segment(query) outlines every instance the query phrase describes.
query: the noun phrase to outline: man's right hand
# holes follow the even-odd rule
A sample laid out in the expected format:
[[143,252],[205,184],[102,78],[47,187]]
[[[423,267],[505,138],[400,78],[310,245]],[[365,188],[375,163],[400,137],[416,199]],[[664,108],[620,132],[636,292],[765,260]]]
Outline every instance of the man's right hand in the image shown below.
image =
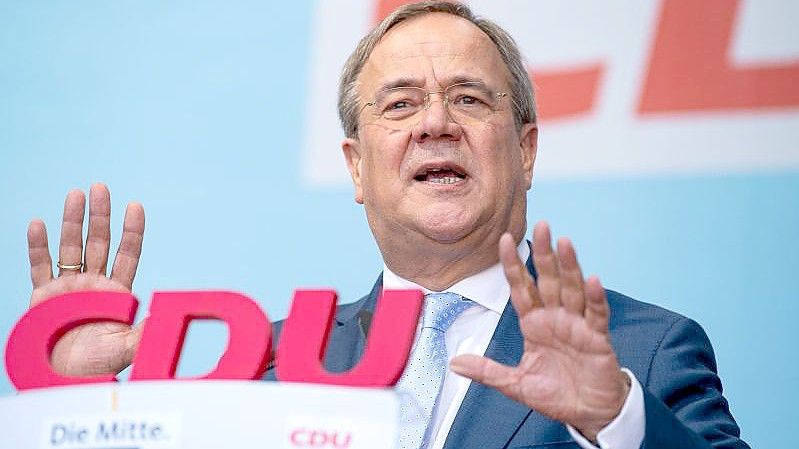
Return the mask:
[[[124,219],[123,232],[110,276],[106,275],[110,243],[110,195],[106,185],[96,184],[90,188],[88,232],[84,249],[82,234],[86,200],[83,191],[71,190],[65,200],[59,255],[59,275],[54,278],[45,225],[41,220],[34,220],[29,224],[27,236],[33,288],[30,305],[34,306],[52,297],[74,291],[98,290],[130,292],[137,268],[141,252],[145,220],[143,207],[137,203],[128,204]],[[113,322],[104,322],[82,325],[65,334],[56,344],[51,355],[51,363],[54,370],[62,375],[77,376],[89,376],[101,374],[118,373],[131,363],[141,335],[142,323],[134,326]]]

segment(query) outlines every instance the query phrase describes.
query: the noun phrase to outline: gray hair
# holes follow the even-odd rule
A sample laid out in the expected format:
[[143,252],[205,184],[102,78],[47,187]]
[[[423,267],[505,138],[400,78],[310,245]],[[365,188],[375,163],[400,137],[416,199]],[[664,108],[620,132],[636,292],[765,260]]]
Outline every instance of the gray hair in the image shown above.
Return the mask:
[[343,69],[339,84],[338,101],[339,117],[346,136],[352,138],[357,137],[359,108],[358,78],[367,60],[378,43],[390,29],[402,22],[412,18],[432,13],[445,13],[463,18],[474,24],[488,36],[496,46],[510,73],[510,95],[512,100],[514,118],[517,128],[527,123],[535,123],[537,118],[533,88],[516,43],[506,31],[492,21],[474,15],[468,6],[456,2],[438,0],[408,4],[400,7],[380,22],[374,29],[364,36],[348,59]]

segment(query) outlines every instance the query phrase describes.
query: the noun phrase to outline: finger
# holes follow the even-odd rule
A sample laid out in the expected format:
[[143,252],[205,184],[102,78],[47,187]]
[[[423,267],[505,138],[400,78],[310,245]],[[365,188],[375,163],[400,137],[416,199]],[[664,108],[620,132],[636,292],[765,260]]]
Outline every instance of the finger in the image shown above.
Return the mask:
[[515,368],[497,362],[491,359],[485,357],[472,354],[463,354],[453,358],[450,363],[450,369],[455,373],[494,388],[505,394],[510,394],[510,388],[516,387]]
[[564,307],[567,311],[582,316],[585,310],[585,300],[584,283],[581,270],[576,255],[574,248],[570,240],[566,238],[560,238],[557,243],[558,252],[557,250],[561,287],[560,297]]
[[110,243],[110,195],[108,189],[105,185],[97,183],[91,186],[89,197],[89,219],[85,250],[85,261],[84,272],[93,273],[105,275],[107,266]]
[[586,306],[586,310],[585,314],[588,325],[595,330],[607,334],[608,331],[610,311],[605,291],[597,277],[593,276],[587,280],[585,286]]
[[551,247],[551,236],[549,227],[546,222],[542,221],[536,224],[533,234],[533,260],[538,275],[536,282],[539,294],[543,302],[546,307],[560,307],[561,303],[560,296],[560,279],[557,258]]
[[31,266],[31,280],[34,289],[38,288],[53,279],[52,261],[50,255],[45,224],[39,218],[31,221],[28,228],[27,235],[30,266]]
[[499,244],[499,257],[503,267],[506,278],[511,288],[511,301],[518,315],[523,316],[528,313],[534,308],[542,306],[537,290],[526,267],[519,257],[512,237],[508,232],[501,236]]
[[[82,261],[82,232],[85,209],[85,196],[83,192],[77,189],[73,189],[68,194],[65,201],[59,249],[59,260],[62,265],[80,265]],[[59,269],[59,276],[69,276],[77,274],[81,270],[75,270]]]
[[135,276],[141,252],[145,222],[145,219],[143,207],[138,203],[130,203],[127,208],[124,219],[122,236],[112,269],[111,278],[122,284],[130,290]]

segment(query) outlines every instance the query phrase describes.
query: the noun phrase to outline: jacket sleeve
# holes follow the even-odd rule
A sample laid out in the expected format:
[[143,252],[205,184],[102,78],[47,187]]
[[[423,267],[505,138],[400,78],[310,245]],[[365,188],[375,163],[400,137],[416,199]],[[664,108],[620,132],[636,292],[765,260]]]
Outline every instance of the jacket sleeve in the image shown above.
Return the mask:
[[702,327],[689,318],[679,317],[665,333],[654,353],[644,389],[644,403],[646,419],[645,437],[642,447],[646,449],[680,448],[749,449],[749,445],[740,439],[740,430],[729,410],[728,403],[723,395],[712,346]]

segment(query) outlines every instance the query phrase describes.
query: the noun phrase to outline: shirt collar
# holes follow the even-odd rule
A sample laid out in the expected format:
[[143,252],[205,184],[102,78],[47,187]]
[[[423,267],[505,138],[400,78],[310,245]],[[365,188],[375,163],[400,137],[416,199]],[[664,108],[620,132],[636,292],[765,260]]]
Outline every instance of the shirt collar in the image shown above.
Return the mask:
[[[484,307],[501,315],[508,301],[510,293],[510,287],[505,276],[501,263],[497,263],[476,274],[461,280],[449,287],[445,291],[456,293],[477,303]],[[438,293],[405,279],[391,271],[384,263],[383,284],[384,289],[398,290],[405,289],[421,289],[425,294]],[[530,251],[527,241],[523,239],[517,247],[517,252],[522,261],[527,261]]]

